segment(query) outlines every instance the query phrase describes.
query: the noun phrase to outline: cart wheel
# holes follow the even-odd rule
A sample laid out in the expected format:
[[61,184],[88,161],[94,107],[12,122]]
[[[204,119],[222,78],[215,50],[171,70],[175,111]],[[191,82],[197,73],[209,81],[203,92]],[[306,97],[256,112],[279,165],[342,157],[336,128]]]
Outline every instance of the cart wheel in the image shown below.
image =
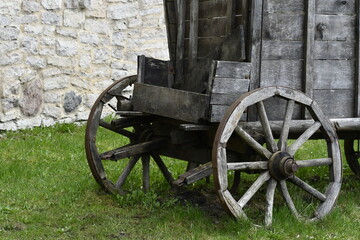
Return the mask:
[[[124,90],[135,82],[138,77],[132,76],[120,80],[114,83],[101,93],[91,109],[87,123],[85,139],[85,145],[87,160],[92,173],[96,181],[106,190],[112,193],[124,194],[128,191],[133,190],[134,186],[142,185],[142,190],[147,191],[150,187],[150,160],[153,159],[169,183],[173,182],[173,178],[159,155],[152,151],[166,144],[166,139],[154,138],[151,129],[152,117],[133,114],[130,113],[128,117],[120,117],[116,116],[117,107],[121,105],[130,106],[131,96],[125,96]],[[142,184],[138,184],[138,179],[129,180],[132,171],[142,171]],[[142,168],[136,167],[138,162],[142,162]]]
[[[265,226],[272,225],[274,205],[282,210],[283,200],[292,214],[297,218],[313,220],[323,218],[333,207],[340,191],[342,174],[342,164],[337,135],[330,122],[324,115],[315,102],[300,92],[289,88],[279,87],[268,87],[254,90],[242,96],[230,107],[220,123],[214,140],[213,155],[214,180],[221,202],[230,213],[237,218],[251,218],[252,220],[265,219]],[[259,156],[261,160],[246,162],[228,162],[226,145],[232,134],[238,134]],[[315,137],[326,141],[327,151],[321,154],[322,158],[297,160],[295,154],[310,138]],[[314,121],[306,130],[299,133],[296,140],[288,142],[289,133],[293,134],[292,129],[294,125],[292,121],[294,109],[299,106],[306,108]],[[245,126],[248,122],[239,122],[246,109],[251,106],[256,106],[259,122],[255,122],[266,139],[266,146],[258,142],[252,135]],[[258,173],[240,181],[241,192],[238,196],[228,191],[228,171],[246,171],[250,169]],[[278,117],[283,120],[273,122],[269,121],[265,106],[268,106],[267,101],[272,101],[275,97],[287,102],[283,115]],[[302,121],[296,123],[297,128]],[[276,125],[281,127],[275,131]],[[273,137],[278,135],[278,141]],[[280,192],[275,192],[277,187]]]
[[348,164],[350,168],[354,173],[355,175],[360,176],[360,166],[359,162],[360,156],[360,141],[356,139],[346,139],[344,142],[344,147],[346,159]]

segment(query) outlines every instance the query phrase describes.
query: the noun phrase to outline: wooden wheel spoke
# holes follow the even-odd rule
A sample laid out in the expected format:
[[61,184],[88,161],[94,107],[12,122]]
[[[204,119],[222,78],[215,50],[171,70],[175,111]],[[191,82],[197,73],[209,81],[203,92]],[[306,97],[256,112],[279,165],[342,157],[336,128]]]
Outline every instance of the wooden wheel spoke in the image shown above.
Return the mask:
[[297,150],[321,127],[321,123],[320,122],[316,122],[304,132],[292,145],[288,147],[287,152],[292,156],[294,156]]
[[173,179],[172,175],[168,169],[159,155],[155,154],[151,154],[152,157],[157,165],[161,171],[166,180],[171,184],[174,180],[174,177]]
[[268,171],[267,171],[263,173],[262,173],[257,179],[250,187],[241,198],[238,202],[238,205],[240,206],[241,210],[256,193],[264,183],[270,179],[270,175]]
[[323,158],[319,159],[303,160],[297,160],[296,163],[297,164],[299,168],[309,167],[322,166],[331,165],[333,163],[333,159],[331,158]]
[[272,179],[269,179],[267,187],[266,200],[267,206],[266,204],[265,220],[265,224],[266,226],[270,226],[272,224],[273,214],[274,199],[276,186],[277,184],[276,180]]
[[133,156],[134,155],[143,154],[159,148],[163,147],[167,142],[166,138],[160,138],[162,139],[157,139],[150,141],[142,143],[131,145],[131,144],[112,150],[105,152],[100,154],[100,158],[103,160],[111,160],[115,161],[121,159]]
[[142,165],[142,170],[143,176],[142,174],[143,185],[143,189],[146,193],[150,188],[150,155],[148,154],[146,154],[141,157]]
[[268,162],[266,161],[257,161],[255,162],[243,162],[229,163],[227,164],[228,168],[228,170],[263,170],[267,170],[268,168]]
[[310,185],[299,178],[295,176],[293,178],[289,178],[290,183],[291,182],[305,191],[311,195],[315,197],[321,201],[323,202],[326,200],[326,196],[322,193]]
[[99,125],[109,130],[122,135],[131,139],[135,139],[136,135],[133,133],[124,129],[119,128],[115,127],[109,123],[101,119]]
[[267,159],[269,159],[270,158],[272,154],[269,150],[265,148],[260,144],[244,130],[239,126],[238,125],[235,129],[235,132],[250,146],[261,156]]
[[137,162],[140,158],[140,156],[138,155],[130,158],[129,162],[125,168],[124,168],[115,185],[117,189],[120,189],[124,183],[125,183],[126,179]]
[[264,105],[262,101],[261,101],[256,104],[259,114],[261,124],[264,132],[267,145],[267,147],[271,152],[275,152],[278,151],[278,148],[273,136],[270,126],[270,125],[266,112]]
[[285,201],[290,210],[295,216],[297,218],[301,217],[300,216],[297,211],[293,201],[288,190],[287,185],[285,180],[281,180],[283,181],[280,181],[280,190]]
[[280,150],[281,151],[285,151],[290,128],[290,124],[292,119],[293,112],[295,103],[294,100],[289,100],[287,103],[284,120],[283,124],[282,129],[278,143],[278,147]]

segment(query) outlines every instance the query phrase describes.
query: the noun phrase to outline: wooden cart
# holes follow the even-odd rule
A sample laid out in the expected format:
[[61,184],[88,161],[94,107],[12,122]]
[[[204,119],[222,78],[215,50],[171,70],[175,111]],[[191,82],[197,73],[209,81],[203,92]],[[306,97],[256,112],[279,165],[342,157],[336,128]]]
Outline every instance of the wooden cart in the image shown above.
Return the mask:
[[[291,213],[300,218],[318,219],[324,217],[333,207],[339,194],[342,178],[342,164],[338,136],[345,141],[345,152],[350,167],[356,174],[360,174],[359,149],[354,147],[360,131],[359,82],[360,77],[359,2],[354,0],[179,0],[164,0],[166,16],[170,62],[139,56],[137,76],[127,77],[111,85],[99,96],[90,113],[86,131],[86,152],[89,165],[96,180],[103,188],[112,193],[125,193],[129,175],[135,168],[136,163],[142,163],[142,190],[150,189],[150,159],[154,161],[168,182],[173,186],[186,185],[213,174],[216,190],[224,207],[236,218],[246,217],[251,218],[255,208],[262,211],[266,225],[272,224],[274,204],[286,203]],[[312,138],[325,143],[327,151],[315,153],[307,159],[297,159],[297,153]],[[162,156],[188,161],[188,170],[175,180]],[[106,133],[120,135],[129,140],[113,146],[106,144]],[[240,175],[248,175],[241,182]]]

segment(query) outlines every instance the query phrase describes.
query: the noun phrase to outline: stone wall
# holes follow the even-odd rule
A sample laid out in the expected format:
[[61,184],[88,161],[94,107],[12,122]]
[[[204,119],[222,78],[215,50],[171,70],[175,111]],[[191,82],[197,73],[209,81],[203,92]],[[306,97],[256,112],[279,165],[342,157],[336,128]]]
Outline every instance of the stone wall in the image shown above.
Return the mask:
[[167,43],[162,0],[9,0],[1,0],[0,8],[0,130],[13,130],[42,125],[47,126],[59,122],[69,122],[86,120],[91,106],[100,92],[114,81],[128,75],[136,73],[137,61],[137,56],[142,54],[161,59],[168,59]]

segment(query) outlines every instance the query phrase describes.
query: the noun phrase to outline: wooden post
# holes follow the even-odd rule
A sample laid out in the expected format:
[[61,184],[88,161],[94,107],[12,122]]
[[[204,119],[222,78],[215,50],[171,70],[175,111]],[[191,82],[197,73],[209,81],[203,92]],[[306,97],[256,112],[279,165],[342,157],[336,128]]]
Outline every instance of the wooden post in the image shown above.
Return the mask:
[[177,30],[178,28],[177,35],[176,58],[175,80],[176,84],[181,85],[183,82],[182,75],[183,77],[183,71],[184,65],[183,67],[184,51],[184,47],[185,27],[185,19],[186,13],[185,15],[186,7],[186,0],[177,0],[176,2],[177,16]]
[[245,50],[243,55],[245,60],[248,60],[248,56],[250,56],[249,52],[250,50],[249,46],[248,45],[249,41],[248,28],[248,10],[249,12],[248,5],[248,0],[242,0],[242,6],[241,4],[242,12],[242,19],[241,23],[243,26],[244,32],[244,44]]
[[355,104],[355,109],[354,113],[355,117],[359,117],[360,115],[360,28],[359,30],[360,22],[360,5],[359,1],[356,1],[356,12],[357,16],[356,18],[356,22],[355,26],[357,26],[356,29],[356,55],[355,53],[356,59],[356,68],[355,75],[356,73],[355,80]]
[[[305,19],[305,42],[304,47],[305,45],[304,68],[304,75],[305,75],[303,91],[305,92],[305,94],[311,98],[313,98],[313,75],[314,57],[313,52],[314,54],[315,34],[315,0],[306,0],[305,12],[306,14]],[[306,118],[305,108],[303,110],[303,117]]]
[[190,23],[189,44],[189,69],[190,69],[197,63],[198,47],[198,28],[199,8],[199,0],[191,0],[190,3]]
[[235,0],[227,0],[227,16],[226,31],[227,35],[231,35],[232,32],[234,28],[235,24],[235,18],[236,4]]
[[[261,60],[261,55],[262,33],[262,26],[263,0],[253,0],[252,3],[251,17],[250,34],[251,34],[250,59],[252,67],[251,68],[251,79],[250,90],[256,89],[256,88],[260,87]],[[256,120],[256,108],[249,108],[248,120],[252,121]]]

